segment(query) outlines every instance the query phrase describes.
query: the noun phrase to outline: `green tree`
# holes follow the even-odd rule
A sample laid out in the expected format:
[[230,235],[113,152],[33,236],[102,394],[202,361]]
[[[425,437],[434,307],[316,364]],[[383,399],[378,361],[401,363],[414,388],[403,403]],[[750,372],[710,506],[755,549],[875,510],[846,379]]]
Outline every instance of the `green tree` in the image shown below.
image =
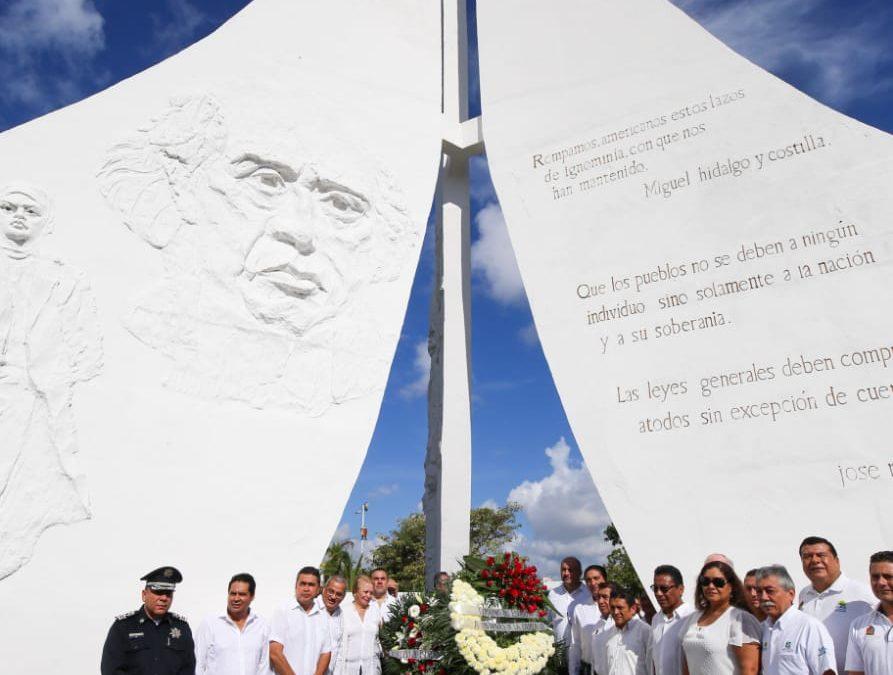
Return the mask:
[[612,544],[614,548],[607,557],[606,563],[609,579],[623,587],[633,591],[639,597],[644,596],[644,587],[633,567],[616,527],[611,523],[604,529],[604,540]]
[[[424,554],[425,548],[425,518],[423,513],[414,513],[397,521],[397,527],[382,539],[382,543],[372,553],[373,566],[385,568],[399,583],[401,590],[421,590],[425,588]],[[470,553],[477,555],[497,552],[513,540],[520,525],[515,517],[521,507],[513,502],[495,509],[484,507],[471,510]]]
[[383,567],[399,584],[401,590],[422,590],[425,586],[424,574],[425,520],[423,513],[413,513],[397,522],[397,527],[382,538],[381,543],[374,550],[372,556],[373,567]]
[[348,576],[349,571],[353,566],[351,551],[353,547],[353,540],[345,539],[340,541],[332,541],[328,547],[322,564],[320,567],[321,574],[326,578],[336,575]]
[[521,508],[519,504],[510,502],[505,505],[496,509],[485,507],[472,509],[470,520],[470,554],[478,556],[482,556],[502,550],[504,546],[513,540],[520,526],[516,517]]
[[331,542],[327,550],[320,570],[324,579],[337,575],[343,576],[348,582],[348,590],[352,589],[355,578],[366,571],[362,567],[362,560],[353,561],[351,553],[354,543],[351,539]]

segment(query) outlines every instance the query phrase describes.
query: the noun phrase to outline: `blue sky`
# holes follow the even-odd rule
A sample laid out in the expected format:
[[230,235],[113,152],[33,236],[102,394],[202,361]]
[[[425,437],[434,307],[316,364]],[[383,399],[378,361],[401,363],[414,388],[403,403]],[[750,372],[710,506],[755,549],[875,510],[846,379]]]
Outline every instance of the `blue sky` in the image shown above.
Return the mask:
[[[473,502],[503,504],[510,496],[523,504],[523,540],[517,545],[554,575],[557,560],[569,553],[594,561],[607,552],[600,533],[608,519],[577,450],[532,325],[532,320],[484,158],[472,162],[473,252]],[[81,99],[144,69],[208,34],[248,3],[242,0],[0,0],[0,131]],[[676,4],[739,52],[826,104],[881,129],[893,132],[893,57],[889,37],[893,32],[893,4],[888,0],[676,0]],[[428,236],[412,291],[406,320],[368,457],[343,515],[338,536],[356,536],[360,523],[354,513],[365,499],[370,503],[368,522],[371,536],[389,531],[397,519],[417,509],[421,498],[427,427],[425,394],[427,381],[426,341],[433,272],[431,240]],[[472,94],[473,110],[480,110],[479,98]]]

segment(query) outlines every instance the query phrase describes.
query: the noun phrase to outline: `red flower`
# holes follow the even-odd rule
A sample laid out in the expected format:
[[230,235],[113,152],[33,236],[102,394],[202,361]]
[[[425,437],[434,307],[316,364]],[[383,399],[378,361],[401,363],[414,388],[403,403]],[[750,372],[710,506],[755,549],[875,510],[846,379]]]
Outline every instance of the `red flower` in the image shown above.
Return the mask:
[[539,617],[545,617],[547,613],[545,609],[541,609],[538,613]]
[[486,560],[486,564],[489,566],[493,566],[495,564],[495,560],[493,556],[488,556]]
[[480,576],[485,579],[489,578],[490,574],[488,570],[486,569],[485,569],[480,572]]

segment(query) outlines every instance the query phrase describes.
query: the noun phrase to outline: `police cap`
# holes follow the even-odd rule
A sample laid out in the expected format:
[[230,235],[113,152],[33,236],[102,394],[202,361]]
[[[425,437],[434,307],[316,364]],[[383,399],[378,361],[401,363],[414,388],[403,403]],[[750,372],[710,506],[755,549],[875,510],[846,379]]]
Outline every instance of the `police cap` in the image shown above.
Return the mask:
[[155,591],[171,591],[175,590],[176,584],[182,582],[183,576],[176,568],[169,566],[165,566],[156,569],[144,575],[141,579],[146,582],[146,588]]

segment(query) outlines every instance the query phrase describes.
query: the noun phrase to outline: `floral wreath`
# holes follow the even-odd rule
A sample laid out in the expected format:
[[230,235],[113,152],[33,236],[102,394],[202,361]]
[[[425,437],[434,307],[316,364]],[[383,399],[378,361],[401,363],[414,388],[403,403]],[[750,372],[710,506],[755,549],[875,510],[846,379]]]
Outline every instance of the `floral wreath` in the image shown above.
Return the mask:
[[506,673],[526,675],[558,673],[563,659],[563,652],[556,652],[551,627],[546,618],[551,606],[546,597],[546,588],[536,574],[536,567],[528,566],[525,558],[513,553],[506,553],[498,558],[492,556],[485,559],[466,557],[461,570],[451,578],[450,593],[410,594],[398,603],[380,634],[384,649],[391,658],[386,660],[384,671],[389,675],[416,673],[479,675]]

